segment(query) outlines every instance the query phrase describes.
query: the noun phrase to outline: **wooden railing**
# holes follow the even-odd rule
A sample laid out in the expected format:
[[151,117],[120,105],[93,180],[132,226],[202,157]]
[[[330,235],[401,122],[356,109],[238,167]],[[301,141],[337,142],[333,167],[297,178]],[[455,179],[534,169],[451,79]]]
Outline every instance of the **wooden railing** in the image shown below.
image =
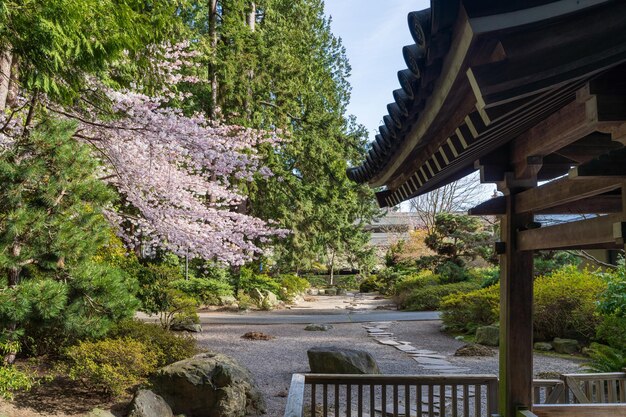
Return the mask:
[[616,403],[626,403],[626,373],[620,372],[616,373],[574,374],[563,374],[559,380],[534,380],[534,404],[586,404],[593,403],[597,404]]
[[498,384],[496,375],[443,375],[429,376],[383,375],[337,375],[315,374],[294,374],[287,402],[285,417],[362,417],[366,416],[421,417],[449,416],[458,417],[479,417],[490,416],[496,413]]
[[533,411],[522,411],[518,412],[517,417],[626,417],[626,404],[560,404],[546,405],[537,405],[533,406]]

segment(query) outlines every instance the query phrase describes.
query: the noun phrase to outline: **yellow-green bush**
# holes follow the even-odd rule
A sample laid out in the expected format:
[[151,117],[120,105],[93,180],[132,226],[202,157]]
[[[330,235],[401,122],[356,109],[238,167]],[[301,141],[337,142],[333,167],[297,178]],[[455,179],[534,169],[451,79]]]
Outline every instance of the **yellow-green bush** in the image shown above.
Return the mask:
[[555,337],[589,340],[595,335],[600,318],[596,311],[596,305],[600,295],[606,287],[606,283],[598,273],[585,270],[580,270],[574,266],[566,266],[547,275],[538,277],[534,284],[534,334],[536,340],[551,340]]
[[480,289],[466,293],[458,293],[447,296],[441,301],[440,308],[444,324],[453,331],[472,332],[478,327],[488,325],[498,321],[499,311],[499,285],[495,285],[490,287]]
[[68,376],[74,380],[81,380],[90,388],[112,396],[119,396],[128,389],[139,383],[143,382],[148,375],[156,371],[158,360],[158,355],[152,348],[137,340],[129,338],[122,338],[118,339],[106,339],[96,342],[84,341],[65,350],[68,363]]
[[442,299],[452,294],[472,291],[479,288],[478,284],[469,282],[461,282],[459,283],[455,283],[440,285],[429,285],[422,288],[417,288],[410,292],[403,303],[398,305],[402,309],[418,311],[431,311],[439,309]]
[[137,320],[128,319],[117,323],[107,336],[114,339],[124,338],[136,340],[149,347],[157,356],[157,368],[191,357],[199,352],[196,340],[190,335],[181,335],[165,329],[161,325],[147,323]]
[[437,284],[439,277],[430,270],[423,270],[415,274],[408,275],[399,279],[395,284],[393,290],[394,297],[393,298],[394,302],[400,306],[405,306],[407,299],[414,290],[424,288],[424,287]]
[[35,383],[35,380],[33,375],[27,372],[25,372],[12,365],[0,366],[0,398],[12,399],[15,391],[24,390],[30,390]]
[[282,300],[288,301],[292,301],[296,295],[304,293],[310,286],[309,282],[305,279],[295,275],[281,275],[277,278],[281,286],[280,296]]

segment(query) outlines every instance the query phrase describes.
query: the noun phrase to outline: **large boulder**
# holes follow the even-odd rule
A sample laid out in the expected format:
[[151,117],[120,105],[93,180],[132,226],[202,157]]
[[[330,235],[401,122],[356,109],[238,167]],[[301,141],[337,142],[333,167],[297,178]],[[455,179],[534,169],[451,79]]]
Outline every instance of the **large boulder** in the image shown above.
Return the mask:
[[127,417],[174,417],[171,407],[168,405],[162,397],[149,390],[139,390],[135,395],[130,406],[130,411]]
[[492,325],[490,326],[486,326],[478,327],[476,331],[476,343],[483,345],[490,346],[499,346],[499,327]]
[[554,349],[556,353],[570,354],[577,353],[580,347],[578,341],[573,339],[567,339],[555,338],[552,343]]
[[249,371],[230,357],[219,353],[203,353],[167,366],[159,370],[153,380],[154,391],[163,397],[170,406],[175,414],[184,414],[188,417],[242,417],[248,414],[257,414],[265,412],[265,405],[258,389]]
[[333,325],[329,324],[321,324],[311,323],[313,324],[308,324],[304,329],[304,330],[309,331],[327,331],[333,329]]
[[357,374],[380,374],[379,367],[371,355],[365,351],[335,347],[316,347],[308,350],[307,354],[311,371],[313,373]]
[[545,342],[537,342],[535,343],[534,344],[534,349],[540,351],[549,351],[553,349],[553,347],[551,343]]

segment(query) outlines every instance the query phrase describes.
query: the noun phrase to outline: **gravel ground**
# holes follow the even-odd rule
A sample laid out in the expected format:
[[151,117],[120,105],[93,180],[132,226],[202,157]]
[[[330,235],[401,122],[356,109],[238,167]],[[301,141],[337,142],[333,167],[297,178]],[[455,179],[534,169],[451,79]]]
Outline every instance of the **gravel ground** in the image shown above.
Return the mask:
[[[408,355],[392,347],[379,344],[372,338],[368,337],[363,325],[358,323],[335,324],[333,329],[326,332],[312,332],[304,330],[304,325],[298,324],[264,325],[219,325],[205,326],[205,330],[198,336],[200,345],[208,349],[221,352],[231,356],[250,369],[266,399],[268,417],[279,417],[283,414],[292,373],[305,373],[309,371],[306,350],[312,347],[329,345],[366,350],[372,354],[384,374],[432,374],[432,371],[425,371]],[[432,350],[447,356],[447,360],[456,365],[471,369],[468,374],[497,374],[498,366],[498,356],[477,358],[453,356],[455,350],[465,344],[440,332],[441,321],[421,321],[419,322],[396,322],[389,329],[399,340],[411,342],[415,348]],[[580,371],[580,360],[544,355],[535,355],[535,373],[550,371],[563,373]],[[243,333],[257,331],[272,335],[275,339],[268,341],[254,341],[242,339]]]

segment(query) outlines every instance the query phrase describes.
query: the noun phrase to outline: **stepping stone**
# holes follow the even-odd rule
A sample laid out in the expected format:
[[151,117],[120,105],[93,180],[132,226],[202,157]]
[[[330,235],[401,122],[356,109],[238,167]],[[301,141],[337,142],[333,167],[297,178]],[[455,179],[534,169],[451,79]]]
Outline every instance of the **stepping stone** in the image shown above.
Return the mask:
[[447,361],[442,359],[438,359],[423,357],[413,357],[413,359],[417,362],[422,365],[452,365]]
[[[402,344],[395,346],[397,349],[404,352],[411,353],[416,349],[412,346],[404,344]],[[397,343],[401,343],[403,342],[399,342]]]
[[434,354],[424,354],[416,353],[416,351],[412,351],[408,354],[414,357],[419,357],[437,359],[446,359],[446,356],[442,355]]
[[373,333],[369,333],[368,336],[373,337],[390,336],[394,335],[392,333],[384,332],[375,332]]
[[394,346],[399,345],[399,343],[393,340],[389,339],[385,339],[381,340],[379,338],[378,342],[381,344],[385,345]]
[[416,353],[426,355],[437,354],[439,353],[430,350],[418,349],[417,348]]

